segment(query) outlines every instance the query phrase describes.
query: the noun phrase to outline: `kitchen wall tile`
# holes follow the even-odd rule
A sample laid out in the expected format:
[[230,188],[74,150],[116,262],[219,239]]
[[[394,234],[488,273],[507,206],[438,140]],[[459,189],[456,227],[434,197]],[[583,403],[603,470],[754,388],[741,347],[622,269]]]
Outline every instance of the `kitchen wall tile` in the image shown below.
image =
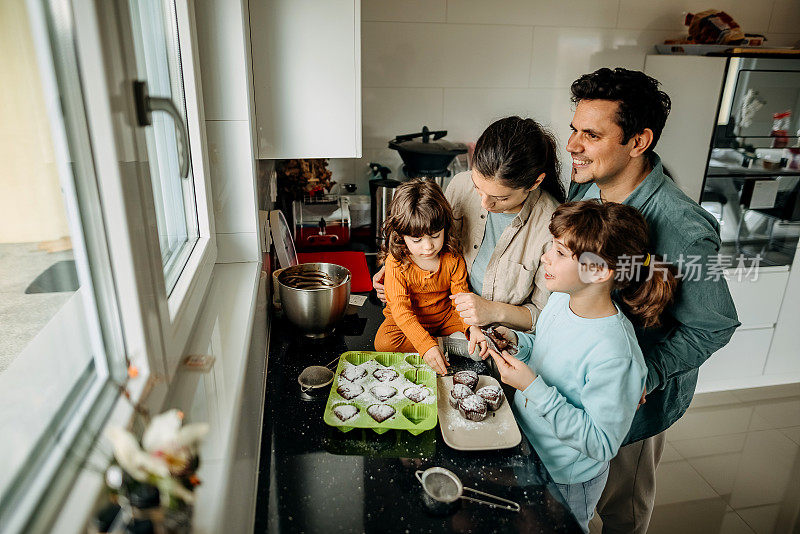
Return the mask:
[[[800,42],[800,33],[767,33],[765,36],[767,39],[764,46],[771,47],[793,47],[796,43]],[[800,29],[800,14],[790,21],[794,30]]]
[[798,19],[800,19],[800,3],[796,0],[774,0],[771,20],[769,26],[769,32],[784,33],[797,33],[798,29]]
[[253,157],[250,140],[250,130],[248,121],[207,121],[206,126],[216,228],[216,232],[221,234],[241,232],[255,232],[257,228],[253,170]]
[[[449,132],[448,137],[465,142],[474,142],[489,124],[497,119],[511,115],[530,117],[557,132],[563,133],[569,130],[569,124],[572,114],[568,91],[564,89],[476,89],[446,88],[444,94],[444,122]],[[567,136],[559,135],[559,145],[566,145]]]
[[487,2],[483,0],[447,0],[447,22],[466,23],[553,26],[603,27],[612,28],[616,26],[619,0],[504,0]]
[[205,120],[245,120],[249,119],[248,102],[248,78],[246,64],[245,41],[243,31],[243,17],[240,2],[220,2],[213,0],[198,0],[195,7],[203,93],[205,116]]
[[388,141],[399,134],[419,132],[424,125],[432,129],[443,129],[443,88],[426,89],[404,88],[364,88],[362,96],[363,129],[362,134],[364,148],[385,148]]
[[532,28],[488,25],[420,24],[373,22],[364,22],[362,26],[362,82],[364,87],[526,87],[528,83],[532,43]]
[[445,22],[446,18],[447,4],[446,0],[364,0],[361,4],[362,21],[414,22]]
[[444,123],[454,141],[474,142],[489,124],[495,120],[511,115],[533,118],[554,133],[560,151],[559,156],[562,166],[562,179],[568,183],[570,172],[570,157],[565,148],[570,132],[569,126],[573,111],[569,98],[569,92],[566,88],[552,89],[540,89],[445,89]]
[[[687,33],[684,24],[686,12],[696,13],[710,8],[707,0],[679,0],[673,1],[643,2],[639,0],[621,0],[618,24],[619,28],[658,30],[677,30],[676,37]],[[763,2],[754,2],[750,0],[720,0],[714,4],[714,8],[727,12],[747,33],[762,33],[768,31],[773,0],[767,0]]]
[[557,87],[568,88],[580,75],[594,71],[602,67],[621,67],[643,71],[646,55],[655,52],[654,45],[670,37],[672,32],[658,31],[612,30],[589,28],[557,28],[536,26],[534,30],[534,38],[530,82],[530,87]]

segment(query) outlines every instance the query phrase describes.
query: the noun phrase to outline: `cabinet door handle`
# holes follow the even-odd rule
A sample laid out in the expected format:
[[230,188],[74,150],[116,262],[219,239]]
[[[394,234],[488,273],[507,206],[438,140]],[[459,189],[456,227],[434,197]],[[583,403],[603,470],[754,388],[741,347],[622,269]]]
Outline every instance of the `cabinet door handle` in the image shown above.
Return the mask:
[[178,147],[178,159],[181,178],[188,178],[190,163],[188,136],[186,126],[181,115],[172,100],[168,98],[149,96],[146,81],[135,80],[133,84],[136,113],[139,126],[152,126],[152,119],[151,114],[158,111],[167,113],[172,117],[176,128],[176,139]]

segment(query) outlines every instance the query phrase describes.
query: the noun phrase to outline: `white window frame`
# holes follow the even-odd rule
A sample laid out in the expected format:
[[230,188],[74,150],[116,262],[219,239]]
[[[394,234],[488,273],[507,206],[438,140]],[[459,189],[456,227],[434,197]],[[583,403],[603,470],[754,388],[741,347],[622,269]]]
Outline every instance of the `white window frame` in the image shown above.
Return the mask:
[[[119,402],[123,397],[113,388],[105,388],[105,402],[117,400],[104,426],[128,426],[136,416],[132,403],[139,403],[152,412],[161,410],[170,383],[182,358],[210,283],[217,252],[199,62],[193,2],[189,0],[177,0],[176,4],[188,130],[194,179],[199,237],[175,286],[169,295],[166,290],[157,232],[150,222],[155,219],[149,174],[142,172],[139,150],[143,147],[141,131],[135,141],[126,116],[133,109],[131,84],[121,87],[120,80],[130,81],[125,63],[133,60],[120,37],[121,30],[130,31],[118,18],[121,2],[84,0],[51,0],[60,11],[71,11],[79,73],[85,103],[85,111],[98,185],[98,190],[124,340],[126,356],[139,373],[125,384],[130,402]],[[96,470],[108,465],[110,447],[100,439],[84,458],[60,454],[48,458],[49,467],[65,473],[54,480],[43,501],[39,495],[29,497],[38,501],[39,507],[27,526],[32,531],[78,532],[83,530],[104,488],[104,477]],[[75,426],[81,426],[85,421],[76,419]]]
[[183,356],[187,343],[210,283],[213,266],[216,261],[217,253],[209,166],[199,58],[193,2],[186,0],[175,0],[186,110],[187,130],[191,148],[192,174],[194,179],[199,237],[174,287],[168,297],[165,292],[160,305],[165,342],[165,360],[164,365],[168,380],[172,379]]

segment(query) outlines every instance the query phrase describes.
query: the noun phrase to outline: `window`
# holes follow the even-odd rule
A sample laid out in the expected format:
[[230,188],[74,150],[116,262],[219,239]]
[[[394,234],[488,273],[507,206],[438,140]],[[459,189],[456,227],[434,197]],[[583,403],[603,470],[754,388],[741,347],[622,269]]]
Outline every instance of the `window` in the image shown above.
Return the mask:
[[[160,409],[158,395],[145,394],[169,382],[178,364],[209,283],[216,255],[201,103],[199,96],[191,8],[187,1],[75,2],[71,0],[7,0],[0,3],[0,124],[0,151],[4,164],[0,172],[0,280],[0,417],[4,438],[0,443],[0,524],[9,532],[47,530],[82,466],[103,426],[112,417],[115,424],[127,425],[133,413],[129,405],[119,402],[121,385],[127,388],[133,400],[148,400],[150,409]],[[135,82],[145,82],[151,108],[147,122],[134,112]],[[93,500],[82,499],[83,511],[70,511],[80,519]],[[139,369],[139,378],[128,379],[129,365]]]
[[0,87],[0,154],[3,160],[0,223],[0,352],[0,425],[4,437],[0,442],[0,523],[12,530],[23,526],[38,503],[36,496],[42,494],[71,453],[79,454],[98,429],[118,394],[115,383],[125,379],[126,360],[111,267],[99,203],[95,171],[71,31],[66,20],[55,20],[53,12],[38,11],[38,5],[20,0],[0,2],[0,41],[2,49],[16,52],[0,54],[0,69],[6,74]]
[[176,9],[175,3],[168,0],[141,0],[129,3],[137,61],[137,70],[147,82],[149,95],[168,99],[174,103],[179,119],[166,113],[154,113],[152,117],[152,127],[146,129],[146,141],[161,253],[167,292],[172,291],[199,236],[193,177],[189,160],[187,175],[182,177],[179,160],[181,144],[186,143],[185,149],[190,150],[191,144],[185,136],[186,112]]

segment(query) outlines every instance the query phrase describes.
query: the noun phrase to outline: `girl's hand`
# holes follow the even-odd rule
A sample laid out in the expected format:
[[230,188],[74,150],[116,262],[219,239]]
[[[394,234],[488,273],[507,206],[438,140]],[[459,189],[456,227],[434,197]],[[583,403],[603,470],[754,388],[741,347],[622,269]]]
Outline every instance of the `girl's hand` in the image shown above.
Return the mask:
[[493,310],[493,302],[483,298],[473,293],[464,292],[450,295],[450,299],[452,299],[460,316],[467,325],[485,326],[497,320],[496,314]]
[[424,361],[438,373],[443,375],[447,373],[446,366],[448,365],[441,351],[438,346],[434,346],[426,351],[423,357]]
[[384,280],[385,266],[382,266],[376,273],[372,278],[373,288],[376,290],[377,296],[385,305],[386,303],[385,290],[384,283],[383,285]]
[[469,337],[468,350],[469,354],[473,354],[477,345],[480,350],[479,354],[482,360],[488,358],[488,346],[485,335],[477,326],[470,326],[468,330],[468,339]]
[[493,351],[489,351],[496,364],[502,381],[518,390],[522,391],[526,389],[537,377],[536,373],[526,364],[519,360],[511,356],[505,351],[500,355]]

